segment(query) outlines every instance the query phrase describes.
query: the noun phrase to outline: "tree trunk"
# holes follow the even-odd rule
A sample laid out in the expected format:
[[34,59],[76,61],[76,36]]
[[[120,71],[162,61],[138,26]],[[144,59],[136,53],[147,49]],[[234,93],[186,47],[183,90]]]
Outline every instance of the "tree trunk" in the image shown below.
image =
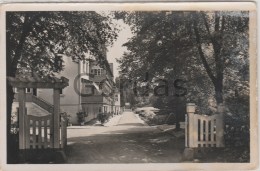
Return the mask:
[[[7,145],[7,163],[16,163],[17,161],[18,160],[14,157],[17,156],[18,148],[18,134],[11,134],[11,123],[12,105],[14,97],[13,87],[8,83],[7,78],[6,80],[6,89],[7,87],[6,94],[6,100],[7,104],[6,115],[6,127]],[[15,71],[14,73],[13,68],[10,61],[11,61],[10,57],[7,53],[7,59],[6,70],[7,76],[8,76],[14,77],[15,75]],[[7,45],[8,47],[8,44]]]
[[[15,136],[15,134],[11,134],[11,121],[12,105],[14,97],[14,94],[12,86],[8,83],[7,78],[6,81],[6,101],[7,105],[6,112],[6,133],[7,153],[7,163],[17,163],[16,157],[15,159],[14,156],[17,156],[18,149],[18,145],[20,144],[14,143],[18,141],[18,136]],[[9,39],[8,40],[9,35],[7,33],[6,47],[7,45],[6,56],[6,76],[10,76],[13,77],[15,76],[16,68],[14,71],[12,64],[12,58],[10,52],[11,47],[12,49]]]
[[218,105],[222,103],[223,103],[223,79],[218,79],[214,85],[215,89],[215,96],[217,104]]
[[[14,97],[13,86],[9,85],[7,80],[6,79],[7,93],[7,97],[6,95],[7,101],[7,121],[6,119],[7,125],[6,129],[7,141],[7,162],[10,163],[15,163],[17,162],[18,148],[18,144],[15,143],[17,137],[11,134],[11,123],[12,105]],[[18,63],[21,57],[22,52],[25,40],[29,33],[31,28],[31,24],[32,23],[28,24],[29,16],[25,14],[25,20],[23,24],[23,27],[21,37],[20,37],[18,46],[16,47],[15,54],[12,59],[12,57],[10,53],[10,49],[12,48],[8,36],[6,42],[7,47],[6,62],[7,60],[6,67],[6,72],[7,76],[14,77],[15,77]]]
[[175,129],[176,131],[180,130],[180,97],[177,97],[176,95],[175,100],[176,105],[175,112],[175,117],[176,115],[175,120],[176,118],[175,123],[175,127],[176,125]]
[[[202,44],[201,40],[202,38],[199,31],[197,22],[198,16],[196,16],[193,21],[193,27],[196,38],[197,47],[199,55],[202,61],[202,63],[205,69],[215,88],[215,97],[217,104],[223,103],[223,60],[221,57],[221,45],[217,42],[216,38],[211,35],[208,24],[205,18],[204,19],[204,23],[207,31],[212,43],[214,51],[214,56],[216,64],[216,76],[212,73],[214,73],[210,67],[207,61],[204,53],[202,49]],[[219,17],[217,11],[215,14],[215,30],[218,31],[219,29]]]
[[18,160],[16,157],[18,156],[18,137],[19,139],[18,134],[11,134],[11,121],[12,105],[14,97],[14,94],[12,86],[8,85],[8,82],[6,82],[7,84],[7,97],[6,95],[7,101],[7,121],[6,119],[7,126],[6,130],[7,138],[7,163],[17,163],[17,159]]

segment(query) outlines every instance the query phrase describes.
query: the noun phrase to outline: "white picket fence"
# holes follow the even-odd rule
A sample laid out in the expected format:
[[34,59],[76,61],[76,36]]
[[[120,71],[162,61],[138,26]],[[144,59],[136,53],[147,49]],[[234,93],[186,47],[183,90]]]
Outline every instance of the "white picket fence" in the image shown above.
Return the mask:
[[185,146],[189,148],[206,147],[224,147],[224,132],[223,115],[222,108],[219,108],[219,113],[211,116],[205,115],[195,114],[195,109],[196,107],[194,103],[188,103],[187,106],[187,113],[185,119]]

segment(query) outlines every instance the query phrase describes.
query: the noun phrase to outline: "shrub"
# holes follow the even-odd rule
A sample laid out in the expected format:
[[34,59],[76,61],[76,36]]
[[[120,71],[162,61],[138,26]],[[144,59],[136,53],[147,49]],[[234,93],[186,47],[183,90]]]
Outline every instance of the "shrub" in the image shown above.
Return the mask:
[[84,124],[85,123],[85,119],[88,115],[87,116],[86,112],[81,111],[77,113],[78,121],[79,124]]
[[99,113],[97,117],[98,121],[102,122],[100,123],[103,124],[108,121],[108,120],[111,115],[111,113],[103,112],[105,113]]

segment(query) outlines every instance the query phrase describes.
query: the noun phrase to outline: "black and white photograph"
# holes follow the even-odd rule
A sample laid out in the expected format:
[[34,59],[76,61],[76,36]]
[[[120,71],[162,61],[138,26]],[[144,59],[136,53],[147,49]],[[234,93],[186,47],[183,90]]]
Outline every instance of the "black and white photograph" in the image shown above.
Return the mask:
[[3,146],[2,164],[4,171],[10,167],[14,168],[36,166],[38,170],[47,166],[70,168],[71,164],[76,168],[91,165],[89,170],[115,170],[112,166],[126,170],[149,170],[157,169],[164,170],[207,169],[256,169],[258,161],[258,153],[256,69],[256,7],[253,2],[207,3],[189,5],[188,4],[166,3],[114,3],[40,4],[10,4],[1,6],[1,50],[1,79],[1,123]]

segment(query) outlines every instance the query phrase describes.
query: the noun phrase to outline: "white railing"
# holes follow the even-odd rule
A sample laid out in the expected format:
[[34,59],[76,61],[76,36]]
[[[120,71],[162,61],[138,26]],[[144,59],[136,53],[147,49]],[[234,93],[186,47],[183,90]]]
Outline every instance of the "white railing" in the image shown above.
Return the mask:
[[223,114],[224,113],[220,112],[217,114],[209,116],[207,115],[203,115],[195,114],[195,104],[191,103],[187,103],[187,113],[185,119],[185,146],[190,148],[203,147],[224,147],[224,131],[223,118]]
[[53,107],[54,109],[53,105],[43,99],[36,96],[32,95],[32,102],[33,102],[50,113],[53,113]]

